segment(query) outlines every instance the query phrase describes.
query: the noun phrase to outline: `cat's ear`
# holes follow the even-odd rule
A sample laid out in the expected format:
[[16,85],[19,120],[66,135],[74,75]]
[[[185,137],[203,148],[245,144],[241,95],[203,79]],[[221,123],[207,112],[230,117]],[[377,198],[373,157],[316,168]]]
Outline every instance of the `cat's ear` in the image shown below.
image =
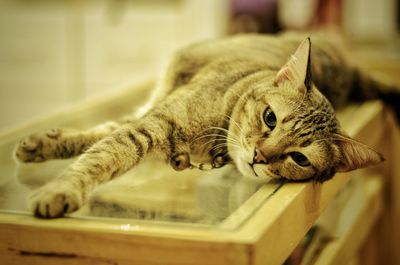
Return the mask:
[[340,156],[335,166],[335,172],[345,172],[374,165],[384,161],[383,156],[366,145],[345,136],[339,135],[334,138],[336,138],[335,142],[338,147],[340,152]]
[[291,82],[293,86],[297,88],[305,86],[307,90],[311,88],[311,42],[310,38],[307,38],[299,45],[295,53],[291,57],[287,63],[281,68],[275,78],[274,83],[277,86],[285,82]]

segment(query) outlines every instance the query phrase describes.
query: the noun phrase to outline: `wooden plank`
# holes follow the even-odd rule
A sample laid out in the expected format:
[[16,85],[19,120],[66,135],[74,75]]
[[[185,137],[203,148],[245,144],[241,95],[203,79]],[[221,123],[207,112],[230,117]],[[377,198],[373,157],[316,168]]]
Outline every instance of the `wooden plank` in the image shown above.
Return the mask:
[[363,207],[354,221],[351,225],[341,237],[327,244],[326,246],[319,256],[314,265],[323,265],[346,264],[354,257],[357,256],[357,252],[360,248],[378,218],[382,212],[383,208],[383,176],[372,176],[367,178],[366,182],[365,203]]
[[91,231],[60,229],[34,226],[10,224],[2,224],[0,238],[0,253],[2,264],[47,264],[54,264],[63,261],[64,264],[179,264],[222,264],[248,264],[246,246],[232,244],[228,242],[222,243],[204,242],[193,239],[182,239],[151,236],[142,236],[125,233],[110,233],[98,231]]
[[331,180],[323,184],[311,183],[307,184],[299,183],[294,183],[285,186],[271,198],[257,213],[257,215],[263,215],[263,219],[254,217],[246,223],[246,229],[252,229],[259,228],[263,233],[254,239],[255,244],[254,249],[255,255],[254,264],[282,264],[286,258],[293,250],[304,236],[329,202],[333,199],[336,194],[347,182],[349,178],[349,174],[340,174]]

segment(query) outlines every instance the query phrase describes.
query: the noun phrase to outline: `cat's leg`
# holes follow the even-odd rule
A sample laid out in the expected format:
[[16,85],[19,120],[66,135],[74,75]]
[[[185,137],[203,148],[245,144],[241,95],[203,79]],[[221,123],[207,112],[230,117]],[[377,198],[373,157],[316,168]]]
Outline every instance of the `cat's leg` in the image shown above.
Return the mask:
[[117,123],[113,122],[108,122],[90,129],[81,131],[77,130],[60,129],[56,129],[43,133],[39,133],[33,134],[22,140],[17,146],[15,151],[15,155],[18,160],[23,163],[32,162],[41,162],[52,159],[70,158],[81,154],[96,142],[112,133],[117,128],[121,125]]
[[34,192],[31,197],[31,207],[37,217],[52,218],[61,216],[65,213],[71,212],[77,210],[84,201],[90,191],[99,184],[108,181],[125,172],[140,162],[147,153],[151,152],[157,154],[164,154],[164,159],[177,152],[186,152],[180,146],[184,136],[181,130],[176,129],[177,125],[166,119],[152,116],[154,117],[148,117],[139,123],[127,124],[113,132],[110,136],[103,139],[96,143],[83,154],[74,162],[59,176]]

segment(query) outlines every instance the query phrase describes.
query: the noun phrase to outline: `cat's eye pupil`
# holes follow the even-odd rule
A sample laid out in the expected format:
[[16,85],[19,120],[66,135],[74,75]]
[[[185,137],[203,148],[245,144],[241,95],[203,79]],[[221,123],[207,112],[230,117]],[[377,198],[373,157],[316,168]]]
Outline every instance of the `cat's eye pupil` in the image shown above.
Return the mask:
[[294,152],[290,153],[291,158],[299,165],[303,167],[309,166],[310,164],[309,160],[301,153],[299,152]]
[[276,117],[273,111],[269,107],[264,111],[264,115],[263,116],[265,124],[272,130],[276,127],[277,121]]

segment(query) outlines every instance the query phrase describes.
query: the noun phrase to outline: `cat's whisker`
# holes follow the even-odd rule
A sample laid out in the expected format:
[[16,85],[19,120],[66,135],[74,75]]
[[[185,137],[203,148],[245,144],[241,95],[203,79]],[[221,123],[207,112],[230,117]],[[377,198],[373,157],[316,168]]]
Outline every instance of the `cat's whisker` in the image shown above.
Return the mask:
[[212,147],[211,150],[211,151],[222,147],[226,147],[230,146],[235,147],[239,149],[240,149],[240,146],[238,145],[232,145],[234,144],[229,145],[226,143],[221,143],[219,144],[218,144]]
[[[234,137],[231,138],[239,138],[239,135],[235,134],[234,132],[230,131],[227,129],[220,127],[215,126],[211,126],[211,127],[205,129],[201,131],[201,133],[210,130],[219,130],[225,132],[227,135],[230,134]],[[242,135],[243,131],[242,128],[235,122],[237,125]],[[231,117],[227,115],[223,115],[222,113],[222,115],[227,117],[231,119]],[[196,138],[195,138],[194,141],[198,139]],[[224,135],[220,134],[222,135],[220,136],[226,136]],[[200,137],[202,137],[201,135]]]
[[349,139],[345,139],[338,137],[326,137],[328,138],[319,139],[312,142],[330,141],[342,141],[351,142],[351,140]]
[[221,139],[221,138],[219,139],[218,138],[210,140],[205,143],[202,144],[201,147],[205,147],[204,146],[209,144],[213,142],[222,141],[224,142],[218,144],[222,144],[228,144],[228,143],[232,145],[239,145],[240,143],[234,139]]
[[209,129],[214,129],[223,131],[228,133],[229,131],[230,130],[220,127],[214,126],[210,126]]
[[[195,138],[190,142],[192,143],[199,140],[200,140],[204,138],[211,137],[216,137],[205,143],[206,144],[208,144],[214,141],[224,141],[229,142],[235,144],[240,144],[239,139],[239,137],[238,137],[234,134],[230,136],[222,134],[211,133],[211,134],[202,135]],[[227,129],[216,127],[212,128],[208,128],[210,129],[225,130]]]
[[234,133],[229,131],[224,128],[218,127],[211,127],[204,130],[203,131],[203,132],[209,130],[218,130],[228,133],[226,134],[230,133],[230,135],[218,134],[212,134],[202,135],[198,137],[193,139],[191,142],[192,143],[198,140],[206,137],[210,137],[213,136],[228,139],[232,139],[238,142],[240,141],[238,140],[240,137]]
[[227,145],[223,146],[219,145],[215,146],[214,146],[209,150],[211,151],[215,151],[219,149],[219,148],[223,148],[228,146]]
[[232,117],[226,114],[224,116],[228,118],[230,122],[231,120],[236,126],[239,130],[241,134],[244,134],[244,132],[242,128],[239,124],[239,123],[235,121]]
[[[218,130],[228,133],[226,134],[231,134],[235,137],[239,138],[239,135],[238,135],[233,132],[228,130],[228,129],[220,127],[215,126],[211,126],[211,127],[204,129],[202,132],[209,130]],[[231,120],[234,124],[239,130],[242,135],[244,133],[243,130],[239,124],[230,116],[226,114],[220,114],[220,115],[225,117],[229,119],[230,122]]]
[[228,134],[226,135],[231,134],[235,137],[239,137],[238,135],[233,132],[221,127],[210,127],[210,128],[223,131],[227,133]]
[[250,150],[254,148],[251,148],[251,145],[250,147],[246,141],[245,141],[243,137],[239,139],[240,141],[241,146],[246,149]]
[[224,129],[220,127],[209,127],[199,132],[199,134],[201,134],[207,131],[219,129],[218,130]]
[[240,144],[240,136],[238,136],[233,133],[230,135],[228,135],[221,138],[219,139],[226,139],[227,142],[231,142],[235,143]]
[[216,144],[235,145],[239,146],[241,144],[239,143],[234,141],[223,139],[213,139],[201,144],[199,148],[201,149],[209,145],[213,146],[214,145]]
[[231,152],[235,150],[239,152],[242,152],[243,151],[243,147],[239,145],[232,145],[228,144],[227,147],[228,151],[230,149]]
[[239,140],[233,137],[226,137],[218,138],[217,136],[216,140],[220,140],[220,141],[222,140],[228,142],[230,142],[238,144],[240,143]]
[[[243,129],[240,126],[230,115],[226,114],[221,114],[221,116],[223,116],[227,118],[228,118],[229,121],[233,121],[233,122],[240,131],[242,133],[243,133]],[[223,130],[222,129],[227,132],[234,133],[232,132],[231,132],[228,130],[224,128],[218,127],[210,127],[215,129],[219,129]]]
[[228,139],[228,136],[214,133],[212,134],[201,135],[193,139],[192,139],[191,143],[192,143],[201,139],[209,137],[219,137],[223,139]]
[[213,142],[224,141],[225,143],[229,143],[228,142],[232,144],[239,144],[239,142],[229,140],[225,139],[213,139],[211,140],[210,140],[203,144],[202,146],[209,144]]

